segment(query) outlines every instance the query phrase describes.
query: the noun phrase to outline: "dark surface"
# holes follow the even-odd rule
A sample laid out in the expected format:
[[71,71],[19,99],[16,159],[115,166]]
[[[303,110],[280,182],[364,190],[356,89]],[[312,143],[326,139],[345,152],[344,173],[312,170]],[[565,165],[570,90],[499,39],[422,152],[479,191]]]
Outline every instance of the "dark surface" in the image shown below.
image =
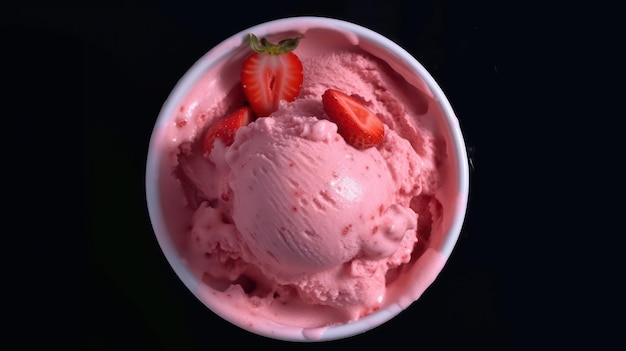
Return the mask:
[[[66,342],[78,343],[80,349],[101,350],[135,347],[156,350],[209,350],[224,342],[230,346],[315,348],[321,345],[279,342],[244,332],[217,317],[191,295],[171,270],[157,244],[147,214],[144,190],[145,159],[152,127],[162,105],[179,78],[205,52],[234,33],[267,20],[294,15],[323,15],[347,20],[369,27],[397,42],[424,64],[447,94],[459,118],[473,161],[469,212],[461,237],[444,271],[419,301],[388,323],[364,334],[320,346],[351,348],[388,342],[391,348],[409,344],[420,350],[463,349],[523,350],[570,345],[601,345],[616,327],[604,326],[605,308],[585,304],[589,287],[603,280],[584,260],[575,231],[592,230],[584,219],[592,213],[590,209],[565,208],[574,201],[568,190],[581,184],[563,185],[558,170],[572,160],[565,143],[549,143],[560,137],[551,127],[573,116],[552,99],[564,80],[574,85],[569,69],[575,65],[558,54],[575,44],[579,47],[599,46],[596,38],[552,24],[553,18],[568,19],[572,11],[504,2],[398,1],[316,1],[314,5],[284,1],[249,3],[225,2],[218,11],[211,3],[182,0],[140,3],[106,2],[79,7],[56,5],[32,6],[22,3],[2,12],[3,45],[8,45],[8,77],[12,88],[7,102],[10,112],[5,131],[22,125],[21,115],[37,115],[30,146],[40,155],[47,177],[28,181],[39,206],[47,206],[54,217],[34,222],[34,237],[41,243],[28,252],[19,252],[20,257],[50,257],[49,243],[59,243],[73,253],[52,255],[60,267],[35,264],[31,275],[20,275],[21,283],[30,282],[33,275],[44,278],[35,285],[47,293],[29,297],[32,304],[61,307],[52,314],[38,313],[48,321],[35,328],[29,315],[15,317],[16,331],[48,329],[64,317],[74,323],[55,335]],[[563,227],[556,217],[560,210],[569,221],[576,217],[577,229]],[[30,166],[28,161],[12,153],[13,170]],[[32,203],[17,199],[13,207],[33,211]],[[13,100],[32,90],[40,99]],[[584,101],[574,88],[566,101]],[[42,299],[51,290],[61,293],[59,299]],[[24,73],[11,67],[36,67],[35,73]],[[69,223],[76,223],[77,238],[70,234]],[[74,273],[77,262],[86,262],[85,269]],[[86,176],[68,177],[74,168]],[[33,341],[38,336],[30,334],[21,341]],[[603,258],[602,265],[614,264],[611,258]]]

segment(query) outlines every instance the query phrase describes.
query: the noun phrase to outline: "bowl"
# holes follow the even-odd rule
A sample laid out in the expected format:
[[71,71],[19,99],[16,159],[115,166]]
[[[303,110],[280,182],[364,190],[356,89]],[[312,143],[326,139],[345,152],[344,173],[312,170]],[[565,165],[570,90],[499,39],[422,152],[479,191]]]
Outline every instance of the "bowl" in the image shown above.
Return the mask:
[[[465,218],[469,189],[468,161],[463,135],[453,108],[441,88],[425,68],[409,53],[391,40],[376,32],[360,25],[342,20],[323,17],[304,16],[277,19],[247,28],[233,35],[211,49],[194,63],[173,88],[161,109],[153,129],[148,150],[145,180],[147,205],[155,236],[166,259],[182,282],[205,306],[225,320],[247,331],[274,339],[298,342],[328,341],[345,338],[366,332],[390,320],[416,301],[438,276],[449,258],[458,239]],[[441,136],[445,141],[447,157],[445,178],[438,196],[444,210],[438,233],[418,259],[390,285],[383,308],[360,319],[345,323],[310,327],[284,324],[275,320],[250,315],[245,308],[233,303],[204,282],[201,275],[192,267],[184,252],[184,242],[178,233],[184,229],[190,212],[173,219],[172,213],[179,213],[184,206],[174,191],[178,184],[169,174],[173,155],[172,146],[191,136],[171,134],[171,126],[182,121],[176,120],[181,104],[192,95],[196,93],[194,89],[198,84],[212,84],[217,87],[231,85],[239,79],[237,69],[250,50],[245,40],[249,33],[268,38],[301,36],[318,39],[319,50],[332,50],[339,46],[352,45],[370,53],[384,61],[417,90],[414,98],[427,100],[429,118],[436,122]],[[218,103],[224,96],[207,96],[200,97],[209,105]]]

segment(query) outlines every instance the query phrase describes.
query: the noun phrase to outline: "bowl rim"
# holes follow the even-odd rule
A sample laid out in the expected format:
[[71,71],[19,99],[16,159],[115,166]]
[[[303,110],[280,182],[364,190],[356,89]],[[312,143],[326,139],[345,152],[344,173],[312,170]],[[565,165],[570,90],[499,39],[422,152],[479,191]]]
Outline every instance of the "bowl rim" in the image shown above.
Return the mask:
[[319,16],[294,16],[276,19],[261,23],[239,31],[215,46],[207,52],[190,67],[172,89],[160,111],[151,134],[146,164],[145,186],[147,207],[153,230],[163,254],[178,277],[193,294],[211,310],[225,320],[249,332],[275,339],[287,341],[327,341],[347,338],[368,331],[390,320],[404,309],[392,306],[380,310],[368,316],[349,323],[310,330],[297,327],[289,327],[280,335],[261,330],[250,329],[228,316],[215,311],[198,292],[201,284],[182,262],[181,258],[168,235],[160,207],[159,182],[159,160],[154,143],[158,129],[162,127],[204,72],[241,45],[243,37],[253,31],[258,37],[286,31],[290,28],[323,28],[355,34],[360,40],[364,39],[382,48],[409,66],[426,85],[441,109],[445,120],[445,126],[451,134],[458,175],[458,188],[459,194],[451,225],[445,234],[440,250],[447,261],[457,242],[465,219],[469,194],[469,167],[466,147],[458,119],[449,101],[437,82],[417,59],[392,40],[365,26],[341,19]]

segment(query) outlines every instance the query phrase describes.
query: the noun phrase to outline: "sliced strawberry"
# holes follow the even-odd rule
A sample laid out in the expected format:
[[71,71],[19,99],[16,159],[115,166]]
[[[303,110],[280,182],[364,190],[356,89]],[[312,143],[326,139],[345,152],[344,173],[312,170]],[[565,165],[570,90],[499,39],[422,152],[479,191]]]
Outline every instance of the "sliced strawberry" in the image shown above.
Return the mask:
[[283,40],[276,44],[271,44],[264,37],[259,41],[255,35],[249,34],[250,45],[254,53],[247,57],[243,64],[241,75],[241,81],[245,95],[250,105],[257,116],[267,116],[277,110],[280,100],[292,101],[298,96],[303,80],[303,69],[302,64],[298,56],[292,52],[297,46],[301,37]]
[[323,93],[322,98],[323,107],[330,120],[334,122],[338,128],[338,132],[344,139],[349,144],[359,149],[363,149],[375,146],[382,141],[384,134],[384,126],[381,120],[370,110],[357,99],[342,92],[334,89],[328,89]]
[[209,154],[212,150],[214,146],[214,142],[219,138],[227,147],[233,143],[235,134],[237,129],[250,123],[253,118],[253,113],[249,106],[244,106],[237,109],[223,118],[215,122],[206,132],[204,136],[203,145],[206,154]]

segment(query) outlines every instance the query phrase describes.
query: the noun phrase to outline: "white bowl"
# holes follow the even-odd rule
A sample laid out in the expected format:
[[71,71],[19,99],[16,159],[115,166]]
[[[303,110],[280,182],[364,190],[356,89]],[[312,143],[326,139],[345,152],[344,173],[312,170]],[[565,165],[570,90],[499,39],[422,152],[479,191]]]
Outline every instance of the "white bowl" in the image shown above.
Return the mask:
[[[168,262],[186,287],[204,304],[212,311],[226,320],[248,331],[275,339],[293,341],[325,341],[344,338],[368,331],[388,321],[418,299],[440,273],[455,246],[465,218],[469,189],[468,161],[464,141],[457,118],[450,104],[438,84],[420,63],[404,49],[385,37],[367,28],[345,21],[321,17],[293,17],[275,20],[254,26],[235,34],[210,50],[191,67],[175,86],[162,108],[155,124],[148,151],[146,175],[146,192],[149,214],[157,240]],[[415,263],[403,277],[402,290],[395,291],[391,300],[380,310],[359,320],[345,324],[309,329],[293,326],[281,325],[269,320],[250,327],[237,311],[222,300],[214,297],[210,290],[187,266],[164,215],[165,201],[160,190],[161,174],[165,157],[161,145],[163,136],[162,130],[172,119],[178,107],[201,77],[230,57],[242,52],[243,39],[251,32],[260,38],[282,33],[304,33],[313,28],[340,32],[352,43],[384,60],[408,81],[424,93],[436,107],[434,115],[439,121],[446,142],[450,174],[444,186],[444,207],[446,211],[442,224],[443,233]]]

